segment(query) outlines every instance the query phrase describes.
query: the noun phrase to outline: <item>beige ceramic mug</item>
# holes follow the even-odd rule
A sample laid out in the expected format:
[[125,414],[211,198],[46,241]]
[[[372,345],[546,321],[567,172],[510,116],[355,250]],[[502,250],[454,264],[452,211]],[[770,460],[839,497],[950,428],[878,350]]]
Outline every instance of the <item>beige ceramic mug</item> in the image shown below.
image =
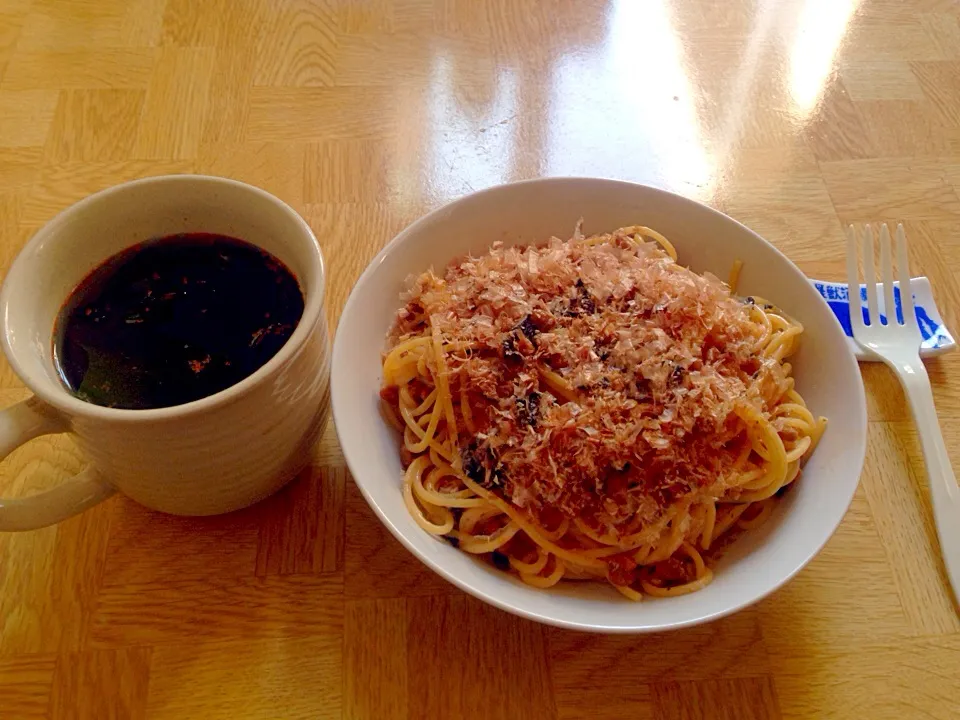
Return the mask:
[[[91,465],[66,483],[29,498],[0,500],[0,531],[28,530],[56,523],[99,502],[118,490],[148,507],[173,514],[206,515],[231,511],[252,504],[277,490],[303,467],[325,424],[329,409],[329,341],[324,309],[324,271],[322,255],[311,228],[293,209],[263,190],[224,178],[181,175],[142,179],[98,192],[59,214],[30,240],[12,265],[0,293],[3,350],[16,373],[35,396],[0,412],[0,459],[32,438],[51,433],[73,432]],[[73,396],[61,383],[53,361],[53,328],[62,305],[79,282],[106,258],[147,239],[185,232],[215,233],[241,238],[277,256],[296,275],[306,300],[302,317],[290,339],[268,363],[236,385],[206,398],[178,406],[146,410],[115,409],[87,403]]]

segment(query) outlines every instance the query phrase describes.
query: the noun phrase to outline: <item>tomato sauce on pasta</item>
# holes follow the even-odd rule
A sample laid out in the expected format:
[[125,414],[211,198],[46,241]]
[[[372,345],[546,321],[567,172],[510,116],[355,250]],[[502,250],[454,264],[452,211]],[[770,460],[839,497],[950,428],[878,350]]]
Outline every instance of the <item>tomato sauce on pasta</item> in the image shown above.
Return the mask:
[[438,275],[431,270],[411,280],[383,355],[383,413],[402,435],[403,493],[409,511],[423,530],[446,539],[464,552],[482,556],[531,585],[546,588],[564,580],[605,580],[630,599],[684,594],[705,586],[714,577],[705,554],[728,530],[761,524],[784,489],[795,481],[827,424],[812,414],[795,388],[788,359],[798,346],[803,327],[760,298],[735,296],[729,284],[679,265],[672,243],[651,228],[633,226],[585,238],[578,227],[572,238],[519,248],[495,244],[487,254],[457,261]]

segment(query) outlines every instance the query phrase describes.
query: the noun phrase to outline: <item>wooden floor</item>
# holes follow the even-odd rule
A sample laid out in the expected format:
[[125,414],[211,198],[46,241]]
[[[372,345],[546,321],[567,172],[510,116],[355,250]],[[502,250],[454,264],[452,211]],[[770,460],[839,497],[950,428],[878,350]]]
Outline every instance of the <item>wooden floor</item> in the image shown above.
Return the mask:
[[[960,327],[960,10],[952,0],[0,0],[0,268],[6,269],[20,246],[56,212],[90,192],[130,178],[172,172],[216,173],[262,185],[301,211],[319,236],[330,269],[329,314],[334,323],[354,280],[379,247],[424,211],[480,187],[540,175],[597,174],[657,184],[715,205],[760,232],[815,278],[843,277],[842,226],[852,221],[903,220],[912,241],[914,270],[929,276],[953,332]],[[866,469],[849,515],[821,555],[787,587],[751,609],[707,626],[654,637],[598,637],[545,628],[484,606],[433,576],[387,535],[353,487],[330,427],[309,472],[270,501],[231,516],[200,520],[157,516],[119,497],[55,528],[0,537],[0,718],[632,718],[960,718],[960,624],[945,590],[917,440],[898,383],[884,367],[863,367],[871,421]],[[68,437],[37,439],[2,464],[0,494],[22,497],[60,482],[85,464]],[[953,463],[960,468],[960,353],[928,364]],[[13,402],[26,394],[5,362],[0,370],[0,402]]]

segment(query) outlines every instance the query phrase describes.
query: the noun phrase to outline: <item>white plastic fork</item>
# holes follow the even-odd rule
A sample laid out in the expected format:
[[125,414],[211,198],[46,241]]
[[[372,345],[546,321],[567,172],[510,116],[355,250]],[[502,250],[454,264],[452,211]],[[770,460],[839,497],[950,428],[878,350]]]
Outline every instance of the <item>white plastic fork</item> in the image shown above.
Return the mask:
[[943,560],[952,589],[955,608],[960,600],[960,491],[948,456],[936,413],[929,377],[919,355],[921,336],[915,313],[908,264],[907,241],[901,224],[896,228],[896,247],[902,315],[898,318],[895,303],[890,231],[884,223],[880,229],[880,267],[884,295],[885,325],[878,310],[877,286],[874,265],[874,233],[870,225],[865,226],[863,262],[868,310],[868,323],[863,316],[859,287],[857,233],[852,224],[847,231],[847,267],[851,322],[854,338],[858,343],[874,352],[898,375],[909,403],[920,440],[927,470],[934,516]]

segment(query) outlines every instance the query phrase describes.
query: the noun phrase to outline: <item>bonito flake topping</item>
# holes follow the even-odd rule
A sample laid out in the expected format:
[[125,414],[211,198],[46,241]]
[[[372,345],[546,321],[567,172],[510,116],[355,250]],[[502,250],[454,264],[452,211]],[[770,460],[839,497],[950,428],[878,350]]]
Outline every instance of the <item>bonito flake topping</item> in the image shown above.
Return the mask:
[[542,246],[509,247],[496,243],[487,254],[454,262],[441,276],[429,271],[413,279],[391,336],[393,344],[437,326],[442,336],[452,397],[466,405],[471,422],[457,424],[463,472],[538,518],[559,514],[614,533],[634,530],[657,519],[664,508],[686,498],[728,495],[743,426],[735,410],[737,403],[750,403],[766,416],[783,390],[784,373],[778,363],[761,357],[764,324],[752,319],[749,304],[731,295],[729,288],[713,275],[696,273],[674,262],[656,243],[639,242],[621,230],[610,235],[564,241],[554,238]]

